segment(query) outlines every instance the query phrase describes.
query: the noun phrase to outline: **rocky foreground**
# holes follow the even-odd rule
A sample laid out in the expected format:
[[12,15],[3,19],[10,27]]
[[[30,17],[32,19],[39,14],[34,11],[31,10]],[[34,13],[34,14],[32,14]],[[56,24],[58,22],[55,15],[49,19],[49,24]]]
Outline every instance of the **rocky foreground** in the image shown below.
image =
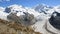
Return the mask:
[[5,20],[0,19],[0,34],[42,34],[39,32],[35,32],[33,28],[31,27],[27,27],[22,25],[15,22],[9,22]]

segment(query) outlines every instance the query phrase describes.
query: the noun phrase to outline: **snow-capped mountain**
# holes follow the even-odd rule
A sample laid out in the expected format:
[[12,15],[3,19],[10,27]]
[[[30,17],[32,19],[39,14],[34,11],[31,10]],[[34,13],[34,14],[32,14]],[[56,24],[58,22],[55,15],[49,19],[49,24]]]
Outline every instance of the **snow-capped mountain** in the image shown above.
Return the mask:
[[53,12],[60,12],[60,5],[58,6],[51,6],[44,4],[38,4],[38,5],[34,7],[34,10],[40,13],[41,14],[42,13],[47,14],[44,16],[48,15],[50,17],[51,16]]
[[0,11],[4,11],[5,8],[4,7],[0,7]]
[[15,5],[11,5],[5,8],[1,7],[0,8],[1,13],[2,11],[6,13],[16,12],[17,14],[17,16],[22,15],[23,15],[23,12],[27,12],[34,15],[36,17],[40,16],[41,17],[49,17],[53,14],[52,13],[56,11],[57,12],[59,12],[60,11],[60,7],[59,9],[60,6],[55,6],[53,7],[43,4],[39,4],[33,8],[23,7],[25,6],[19,5],[13,4]]
[[[4,12],[8,13],[13,12],[17,12],[18,16],[21,14],[23,14],[23,12],[27,12],[31,14],[35,14],[33,15],[37,16],[41,14],[40,13],[35,11],[36,10],[26,7],[24,7],[20,5],[12,5],[8,6],[7,9],[6,7]],[[36,15],[36,14],[37,14],[38,15]]]
[[53,12],[59,12],[60,14],[60,6],[57,6],[51,7],[44,4],[40,4],[34,7],[35,8],[30,8],[19,5],[18,5],[14,4],[16,5],[11,5],[5,8],[2,8],[1,6],[0,11],[0,18],[3,19],[7,20],[7,15],[9,15],[11,13],[16,13],[17,16],[24,15],[24,12],[28,12],[29,14],[33,14],[34,16],[37,20],[36,24],[32,25],[38,28],[35,29],[35,31],[38,31],[43,33],[42,27],[46,21],[47,20],[50,18]]
[[[43,21],[40,21],[38,26],[38,23],[35,24],[36,27],[36,31],[39,31],[45,34],[46,30],[45,30],[45,32],[42,31],[44,30],[43,28],[45,25],[44,25],[45,22],[49,22],[49,18],[51,18],[51,15],[57,16],[58,19],[57,13],[58,13],[58,15],[60,14],[60,6],[55,6],[50,8],[45,6],[45,5],[41,5],[39,6],[38,4],[37,9],[35,9],[36,11],[40,12],[40,14],[43,13],[42,15],[44,15],[44,16],[42,16],[43,19]],[[46,19],[44,19],[44,16],[45,16]],[[46,8],[48,8],[46,12]],[[50,30],[55,31],[53,29]],[[53,14],[55,12],[56,14]],[[41,14],[39,18],[41,17]],[[48,27],[49,29],[51,28]],[[42,8],[40,8],[41,6]],[[42,26],[43,24],[44,26]],[[42,26],[41,28],[40,26]],[[39,29],[41,29],[40,31]],[[44,10],[42,11],[42,10]],[[46,16],[48,16],[46,17]],[[50,17],[48,18],[48,17]],[[43,6],[43,7],[42,6]],[[46,7],[46,8],[45,7]],[[44,15],[45,14],[45,15]],[[46,34],[47,34],[47,33]],[[49,34],[49,33],[48,34]]]
[[16,14],[17,16],[24,15],[23,12],[27,12],[31,14],[33,14],[39,21],[41,19],[42,21],[43,18],[47,18],[51,17],[52,13],[56,11],[59,12],[60,8],[59,10],[59,6],[51,7],[47,5],[43,4],[39,4],[33,8],[23,7],[25,6],[19,5],[13,4],[15,5],[11,5],[5,8],[2,8],[1,6],[0,11],[4,11],[3,12],[8,14],[12,12],[14,13],[18,13]]
[[[5,12],[9,13],[10,12],[16,12],[25,11],[24,7],[23,7],[20,5],[13,4],[15,5],[11,5],[7,7],[6,6]],[[9,11],[8,12],[8,10],[9,10]]]
[[8,20],[7,19],[7,15],[9,15],[9,13],[6,13],[2,11],[0,11],[0,19]]
[[43,13],[47,14],[48,10],[52,9],[53,7],[43,4],[39,4],[33,8],[35,9],[35,10],[41,13]]

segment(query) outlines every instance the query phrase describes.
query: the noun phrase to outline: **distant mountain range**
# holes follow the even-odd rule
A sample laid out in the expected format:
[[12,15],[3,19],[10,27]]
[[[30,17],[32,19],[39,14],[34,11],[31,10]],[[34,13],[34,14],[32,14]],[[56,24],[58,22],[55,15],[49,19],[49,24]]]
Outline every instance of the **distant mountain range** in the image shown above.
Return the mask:
[[[7,14],[6,15],[12,12],[16,12],[17,14],[16,14],[18,17],[19,15],[23,15],[23,12],[27,12],[34,15],[35,17],[38,17],[39,16],[39,17],[50,17],[52,15],[53,12],[60,12],[60,6],[54,6],[54,7],[43,4],[39,4],[35,6],[34,8],[28,8],[28,7],[25,7],[21,5],[16,5],[15,3],[14,5],[10,5],[10,6],[5,7],[4,9],[3,7],[0,7],[0,15],[2,15],[3,18],[3,15]],[[2,15],[2,14],[4,14]]]

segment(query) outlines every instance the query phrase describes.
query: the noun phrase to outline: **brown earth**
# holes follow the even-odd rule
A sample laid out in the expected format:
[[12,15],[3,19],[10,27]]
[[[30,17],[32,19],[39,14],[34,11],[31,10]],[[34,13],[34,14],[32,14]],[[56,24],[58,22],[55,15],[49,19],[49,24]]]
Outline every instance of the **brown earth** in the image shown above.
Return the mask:
[[9,22],[5,20],[0,19],[0,34],[42,34],[39,32],[35,32],[33,28],[31,27],[27,27],[15,22]]

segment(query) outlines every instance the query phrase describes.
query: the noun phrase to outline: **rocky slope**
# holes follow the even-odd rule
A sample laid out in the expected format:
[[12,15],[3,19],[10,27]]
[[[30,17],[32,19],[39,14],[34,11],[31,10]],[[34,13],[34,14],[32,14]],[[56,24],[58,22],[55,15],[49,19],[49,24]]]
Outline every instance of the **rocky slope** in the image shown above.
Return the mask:
[[33,29],[31,28],[33,27],[26,27],[22,25],[15,22],[9,22],[5,20],[0,19],[0,34],[42,34],[38,32],[33,31],[35,30]]

